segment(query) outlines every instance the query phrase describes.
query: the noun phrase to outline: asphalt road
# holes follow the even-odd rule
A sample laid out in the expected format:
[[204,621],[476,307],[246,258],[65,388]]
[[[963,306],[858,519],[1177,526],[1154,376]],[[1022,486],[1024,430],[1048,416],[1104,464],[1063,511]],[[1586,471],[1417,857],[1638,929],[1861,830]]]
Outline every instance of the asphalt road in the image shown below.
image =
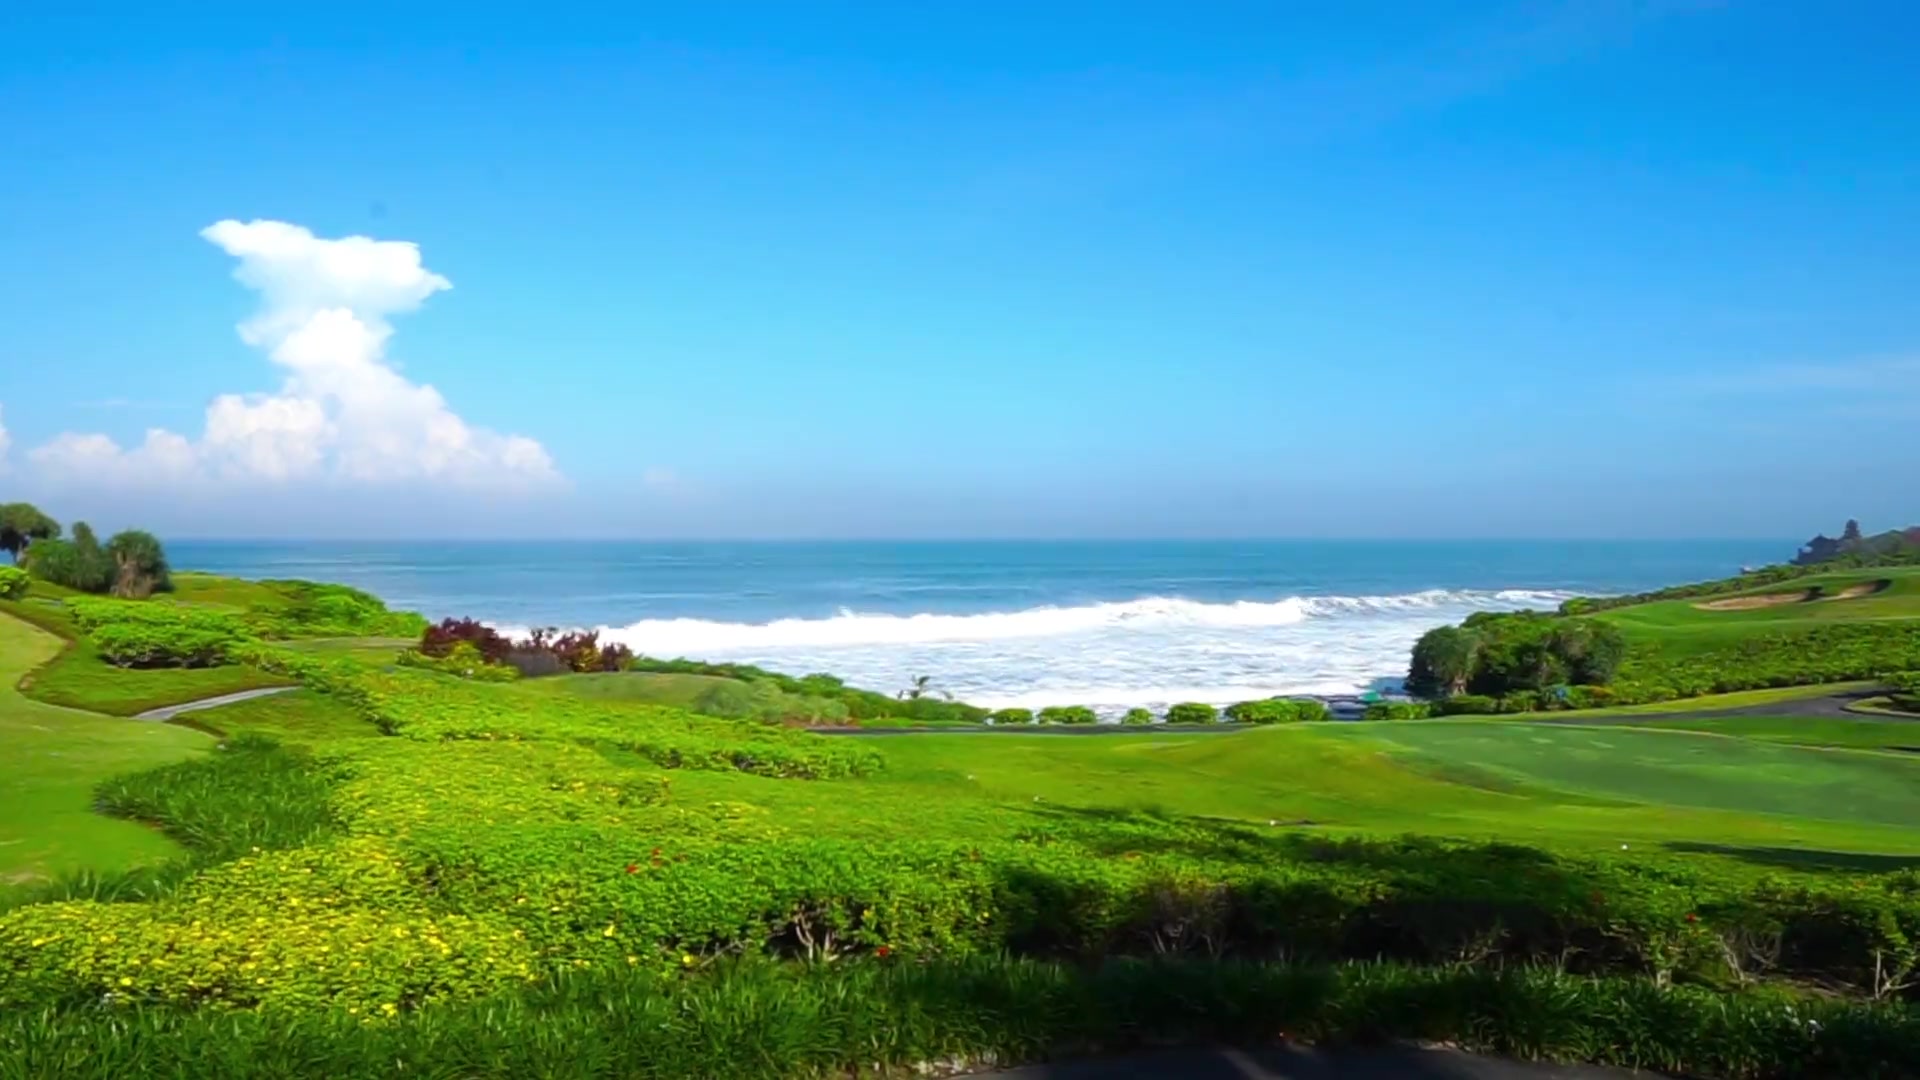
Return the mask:
[[1664,1080],[1662,1074],[1606,1067],[1518,1062],[1440,1049],[1400,1046],[1383,1048],[1322,1051],[1294,1046],[1260,1050],[1213,1049],[1166,1052],[1109,1059],[1046,1064],[976,1075],[973,1080],[1629,1080]]

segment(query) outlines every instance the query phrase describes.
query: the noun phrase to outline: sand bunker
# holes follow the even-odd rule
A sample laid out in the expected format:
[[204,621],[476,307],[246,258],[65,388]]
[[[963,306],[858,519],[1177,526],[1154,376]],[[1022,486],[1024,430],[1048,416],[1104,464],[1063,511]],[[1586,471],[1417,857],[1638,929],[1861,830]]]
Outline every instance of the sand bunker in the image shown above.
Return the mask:
[[1855,599],[1875,594],[1891,586],[1890,580],[1881,580],[1857,583],[1830,594],[1817,587],[1790,592],[1740,596],[1693,604],[1698,610],[1729,611],[1748,610],[1795,603]]
[[1875,594],[1884,590],[1891,585],[1891,581],[1883,579],[1877,581],[1861,583],[1847,587],[1831,595],[1820,597],[1826,600],[1838,600],[1853,599]]
[[1747,610],[1808,601],[1815,598],[1816,590],[1807,589],[1789,593],[1778,593],[1735,597],[1694,604],[1696,608],[1703,610],[1722,611]]

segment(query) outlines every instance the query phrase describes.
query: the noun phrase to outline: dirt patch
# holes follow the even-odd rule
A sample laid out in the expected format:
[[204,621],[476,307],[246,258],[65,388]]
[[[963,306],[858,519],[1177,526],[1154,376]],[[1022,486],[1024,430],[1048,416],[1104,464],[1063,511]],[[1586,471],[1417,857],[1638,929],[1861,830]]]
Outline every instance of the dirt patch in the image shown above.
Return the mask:
[[1809,601],[1816,597],[1816,590],[1807,589],[1794,592],[1741,596],[1693,604],[1699,610],[1722,611],[1748,610]]
[[1890,587],[1892,581],[1885,579],[1861,583],[1849,586],[1834,593],[1820,596],[1821,600],[1843,600],[1860,598],[1878,593]]

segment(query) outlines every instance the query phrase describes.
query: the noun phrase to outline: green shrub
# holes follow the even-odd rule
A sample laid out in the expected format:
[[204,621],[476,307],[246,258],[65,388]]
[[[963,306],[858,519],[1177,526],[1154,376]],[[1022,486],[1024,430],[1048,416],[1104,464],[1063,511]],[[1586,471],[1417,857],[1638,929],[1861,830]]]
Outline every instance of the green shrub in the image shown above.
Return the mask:
[[396,661],[401,666],[423,669],[481,682],[510,682],[520,678],[520,672],[510,665],[490,663],[470,642],[459,642],[443,657],[428,656],[416,649],[407,649],[398,654]]
[[1383,701],[1370,703],[1366,708],[1362,718],[1369,721],[1389,721],[1426,719],[1436,714],[1434,706],[1425,702],[1392,702]]
[[1150,710],[1141,707],[1129,708],[1121,719],[1120,723],[1125,726],[1138,726],[1149,725],[1155,722],[1155,717]]
[[66,602],[75,622],[105,661],[121,667],[206,667],[228,662],[231,650],[249,637],[244,622],[230,614],[160,602],[78,598]]
[[307,637],[420,637],[428,625],[424,617],[416,613],[390,610],[383,601],[363,591],[340,585],[294,580],[268,580],[258,583],[279,598],[279,602],[257,606],[246,615],[249,623],[260,637],[281,639]]
[[1469,694],[1461,694],[1441,700],[1433,705],[1435,713],[1439,715],[1464,715],[1493,714],[1500,711],[1500,701],[1487,695]]
[[1003,708],[992,712],[988,718],[988,722],[996,726],[1021,726],[1033,724],[1035,719],[1032,710],[1021,708]]
[[89,634],[89,640],[102,658],[115,666],[132,668],[177,667],[193,668],[214,666],[228,662],[228,650],[241,639],[219,629],[188,625],[166,626],[135,622],[123,622],[101,626]]
[[1168,708],[1165,715],[1166,722],[1170,724],[1209,724],[1217,722],[1219,715],[1217,708],[1211,704],[1191,702],[1176,704]]
[[12,566],[0,567],[0,600],[17,600],[25,596],[30,584],[31,578],[25,570]]
[[1082,706],[1054,706],[1041,709],[1038,714],[1038,722],[1042,724],[1077,725],[1090,725],[1098,722],[1097,714],[1090,708]]
[[856,962],[806,966],[732,962],[687,978],[638,971],[590,972],[512,992],[371,1022],[342,1010],[311,1016],[214,1010],[189,1012],[123,999],[110,1006],[76,1002],[0,1016],[0,1045],[8,1046],[17,1076],[112,1080],[138,1076],[225,1077],[263,1073],[347,1078],[442,1076],[487,1080],[528,1077],[775,1080],[797,1076],[907,1075],[933,1062],[1003,1068],[1090,1047],[1114,1054],[1179,1045],[1267,1045],[1279,1034],[1310,1045],[1366,1044],[1392,1039],[1445,1043],[1470,1051],[1541,1061],[1588,1061],[1681,1076],[1895,1080],[1920,1074],[1920,1023],[1907,1011],[1775,994],[1651,989],[1641,981],[1581,978],[1537,968],[1484,971],[1377,964],[1328,966],[1180,958],[1087,965],[985,957],[936,963]]
[[1314,699],[1273,698],[1238,703],[1228,707],[1224,713],[1226,719],[1236,723],[1265,724],[1328,720],[1332,717],[1330,711],[1324,703]]

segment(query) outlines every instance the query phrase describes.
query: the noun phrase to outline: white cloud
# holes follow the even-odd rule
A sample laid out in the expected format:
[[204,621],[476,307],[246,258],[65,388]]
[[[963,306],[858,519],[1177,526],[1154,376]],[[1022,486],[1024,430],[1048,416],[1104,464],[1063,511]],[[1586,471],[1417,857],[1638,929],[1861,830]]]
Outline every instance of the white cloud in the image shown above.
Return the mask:
[[4,405],[0,405],[0,471],[4,471],[7,467],[8,454],[11,446],[11,437],[4,424]]
[[30,453],[37,466],[64,482],[276,483],[323,480],[358,486],[426,483],[478,490],[531,490],[562,483],[551,457],[536,440],[472,426],[454,412],[436,388],[406,380],[387,360],[391,316],[412,311],[451,282],[424,267],[416,244],[363,237],[320,239],[303,227],[282,222],[224,220],[200,234],[240,261],[233,277],[261,294],[261,310],[237,328],[243,341],[260,349],[285,373],[281,389],[271,394],[221,394],[209,404],[199,440],[154,428],[138,446],[122,447],[104,435],[65,433]]

